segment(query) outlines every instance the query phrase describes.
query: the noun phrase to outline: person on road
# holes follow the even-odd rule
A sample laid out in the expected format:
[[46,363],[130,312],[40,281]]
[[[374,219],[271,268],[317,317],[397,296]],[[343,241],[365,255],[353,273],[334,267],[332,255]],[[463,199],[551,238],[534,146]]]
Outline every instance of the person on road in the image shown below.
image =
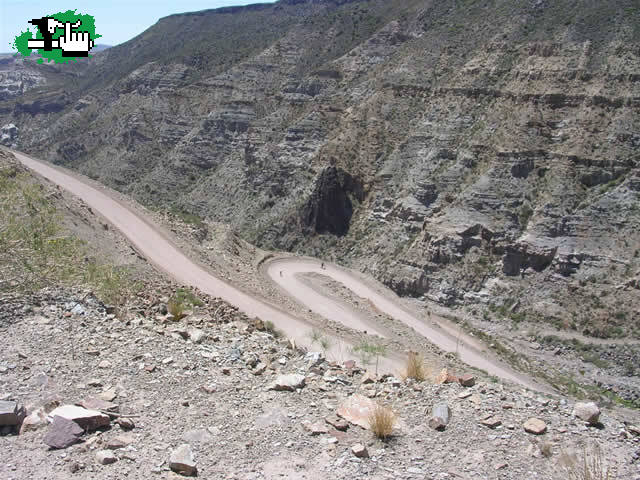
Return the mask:
[[280,277],[284,276],[283,275],[282,271],[278,272],[280,273]]
[[321,269],[324,269],[325,268],[324,263],[325,262],[321,262]]

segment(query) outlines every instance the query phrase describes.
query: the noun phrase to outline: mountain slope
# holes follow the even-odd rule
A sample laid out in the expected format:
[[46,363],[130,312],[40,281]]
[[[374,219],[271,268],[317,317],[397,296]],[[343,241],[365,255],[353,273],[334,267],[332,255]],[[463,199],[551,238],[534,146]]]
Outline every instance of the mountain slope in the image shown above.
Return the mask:
[[43,89],[0,104],[3,122],[19,127],[18,147],[74,168],[156,207],[177,209],[233,225],[246,239],[264,246],[328,256],[373,273],[400,293],[427,298],[448,306],[469,305],[475,324],[491,332],[500,332],[506,324],[523,330],[540,324],[597,336],[638,336],[640,221],[639,197],[640,13],[635,1],[385,1],[297,1],[169,16],[131,41],[105,51],[64,90]]

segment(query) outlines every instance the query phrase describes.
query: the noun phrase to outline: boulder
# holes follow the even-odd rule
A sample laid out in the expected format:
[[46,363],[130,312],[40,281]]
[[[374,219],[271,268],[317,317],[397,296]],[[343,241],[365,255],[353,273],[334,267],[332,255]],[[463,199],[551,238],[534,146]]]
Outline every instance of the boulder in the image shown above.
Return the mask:
[[295,374],[290,374],[286,375],[282,375],[278,376],[276,380],[268,387],[269,390],[284,391],[294,391],[299,388],[303,388],[305,385],[305,378],[303,375]]
[[575,404],[573,412],[573,415],[583,420],[591,425],[595,425],[599,423],[600,410],[598,406],[593,402],[580,402]]
[[64,449],[78,442],[80,437],[85,431],[76,423],[68,419],[58,416],[54,416],[53,422],[50,426],[48,431],[43,439],[43,442],[50,447],[56,449]]
[[73,405],[65,405],[55,409],[50,413],[48,418],[51,420],[57,416],[73,421],[79,425],[82,428],[89,431],[108,426],[110,424],[110,420],[109,416],[98,411],[94,410],[86,409],[82,407]]
[[26,415],[26,412],[23,406],[19,405],[16,401],[0,401],[0,426],[20,426]]
[[170,454],[169,468],[173,471],[182,475],[189,476],[197,476],[197,468],[192,450],[189,444],[182,444]]
[[354,394],[345,401],[337,410],[337,415],[351,423],[366,429],[370,429],[369,419],[370,415],[375,411],[376,405],[374,401],[360,394]]

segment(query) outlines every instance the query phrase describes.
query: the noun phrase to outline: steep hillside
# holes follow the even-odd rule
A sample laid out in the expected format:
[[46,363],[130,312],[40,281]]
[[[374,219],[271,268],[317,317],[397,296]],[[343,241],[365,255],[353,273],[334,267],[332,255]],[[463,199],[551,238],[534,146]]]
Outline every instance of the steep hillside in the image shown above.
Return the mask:
[[451,307],[465,306],[471,324],[493,334],[503,334],[506,326],[539,338],[558,329],[598,337],[639,337],[640,257],[640,126],[640,10],[635,1],[423,1],[291,1],[168,16],[133,40],[106,51],[63,90],[44,89],[0,103],[0,124],[14,123],[20,132],[13,141],[20,148],[76,169],[158,208],[170,208],[232,225],[245,239],[265,247],[303,252],[336,259],[374,274],[402,294],[426,298]]

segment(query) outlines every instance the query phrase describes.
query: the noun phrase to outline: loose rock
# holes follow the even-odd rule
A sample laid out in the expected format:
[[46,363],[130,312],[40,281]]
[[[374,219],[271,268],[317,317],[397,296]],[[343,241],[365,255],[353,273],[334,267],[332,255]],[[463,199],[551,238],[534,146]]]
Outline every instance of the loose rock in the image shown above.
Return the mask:
[[109,416],[95,410],[85,409],[85,408],[73,405],[65,405],[55,409],[49,414],[49,418],[52,419],[58,416],[74,421],[76,423],[82,428],[86,430],[94,430],[103,427],[108,426],[110,422]]
[[193,453],[189,444],[182,444],[171,453],[169,464],[170,469],[175,472],[187,476],[197,476],[197,469]]
[[357,457],[360,458],[368,458],[369,454],[367,448],[363,445],[359,443],[354,445],[353,445],[351,449],[353,454]]
[[22,422],[26,414],[24,407],[20,406],[17,402],[13,401],[0,401],[0,426],[19,426]]
[[295,374],[290,374],[286,375],[282,375],[278,376],[276,380],[267,388],[271,390],[282,391],[294,391],[305,386],[305,378],[303,375]]
[[106,465],[115,463],[117,460],[117,458],[113,452],[109,450],[98,450],[95,455],[96,460],[99,464]]
[[599,423],[600,410],[598,406],[593,402],[580,402],[575,404],[573,412],[573,415],[583,420],[591,425],[595,425]]
[[524,430],[529,433],[540,435],[545,433],[547,429],[547,426],[545,422],[537,418],[529,418],[524,424]]
[[47,433],[43,439],[43,442],[50,447],[56,449],[64,449],[78,442],[80,437],[85,431],[76,423],[68,419],[59,416],[55,416],[51,425]]

